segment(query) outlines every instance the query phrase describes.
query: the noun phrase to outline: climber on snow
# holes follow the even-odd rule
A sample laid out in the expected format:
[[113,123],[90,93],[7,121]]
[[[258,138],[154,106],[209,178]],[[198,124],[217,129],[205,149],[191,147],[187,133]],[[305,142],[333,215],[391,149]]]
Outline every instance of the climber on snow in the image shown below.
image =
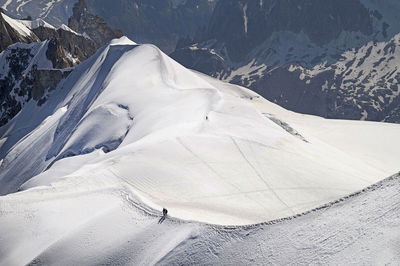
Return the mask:
[[164,209],[162,210],[163,216],[159,219],[158,224],[164,223],[163,222],[166,218],[168,211],[166,208],[162,208]]

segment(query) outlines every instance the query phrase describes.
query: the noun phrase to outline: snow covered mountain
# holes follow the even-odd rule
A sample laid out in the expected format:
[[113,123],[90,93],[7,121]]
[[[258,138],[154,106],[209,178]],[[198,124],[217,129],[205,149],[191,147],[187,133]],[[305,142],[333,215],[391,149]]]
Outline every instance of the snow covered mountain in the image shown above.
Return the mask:
[[[227,238],[239,239],[244,234],[253,234],[244,227],[225,234],[218,228],[180,220],[192,220],[216,224],[242,225],[294,216],[338,199],[375,183],[399,171],[400,159],[399,125],[370,122],[331,120],[293,113],[269,102],[250,90],[223,82],[184,68],[152,45],[137,45],[124,37],[99,50],[93,57],[82,63],[48,95],[47,100],[40,106],[30,100],[13,119],[0,129],[0,195],[0,240],[7,245],[0,245],[0,264],[56,264],[67,265],[80,258],[83,264],[110,263],[117,264],[136,263],[153,264],[157,262],[180,264],[184,257],[173,255],[192,250],[183,247],[202,243],[214,235],[222,233],[210,245]],[[168,208],[171,219],[159,226],[157,214],[164,207]],[[387,210],[396,208],[386,202]],[[340,208],[343,216],[349,210]],[[232,230],[221,226],[222,230]]]
[[400,59],[398,54],[400,26],[399,14],[400,2],[391,0],[379,1],[366,0],[316,1],[273,1],[230,0],[232,1],[219,1],[207,29],[192,40],[188,39],[182,40],[176,50],[171,56],[185,66],[236,84],[248,87],[270,100],[286,108],[299,112],[333,118],[399,122],[400,87],[398,85],[399,74],[396,62]]
[[[59,70],[73,67],[90,57],[102,46],[115,37],[120,37],[123,33],[111,29],[102,19],[90,14],[79,2],[74,9],[71,25],[75,26],[78,21],[80,26],[77,30],[83,29],[80,34],[63,24],[58,29],[41,19],[29,20],[14,19],[0,12],[0,29],[1,33],[0,44],[0,51],[4,51],[0,55],[0,125],[4,125],[20,111],[23,105],[32,99],[40,106],[46,99],[46,92],[53,90],[61,79],[66,77],[71,70]],[[102,33],[100,37],[90,38],[95,33]]]
[[[162,47],[164,51],[173,51],[177,43],[177,49],[170,55],[185,66],[232,83],[248,87],[270,100],[293,111],[331,118],[400,122],[400,89],[398,85],[399,74],[395,64],[398,60],[398,42],[400,30],[399,3],[394,0],[377,1],[373,0],[305,1],[297,3],[289,0],[279,1],[269,0],[264,1],[236,0],[217,1],[201,0],[186,1],[160,0],[143,1],[137,0],[121,0],[115,1],[97,0],[77,1],[61,0],[52,2],[40,1],[4,1],[3,6],[10,14],[24,16],[30,15],[47,19],[57,24],[60,19],[81,34],[85,32],[97,43],[104,44],[113,38],[122,36],[121,32],[102,26],[104,21],[91,13],[99,15],[114,27],[123,29],[125,33],[140,42],[152,42]],[[65,16],[61,15],[60,6],[65,5]],[[77,9],[74,14],[72,5]],[[107,36],[104,40],[99,36]]]
[[22,106],[28,101],[33,99],[40,104],[45,100],[46,91],[54,89],[60,80],[66,76],[70,71],[61,71],[56,69],[66,68],[74,66],[94,54],[96,48],[93,42],[65,27],[56,29],[47,23],[39,19],[35,20],[17,20],[0,13],[0,18],[2,25],[2,36],[5,36],[0,41],[0,45],[4,51],[0,52],[0,83],[1,87],[0,96],[0,125],[4,125],[21,110]]
[[0,48],[0,52],[7,48],[8,46],[17,42],[28,43],[38,41],[40,40],[35,36],[33,32],[23,24],[15,20],[0,12]]
[[[0,39],[0,46],[3,49],[12,44],[18,42],[27,43],[41,41],[53,38],[57,38],[59,42],[70,42],[64,46],[72,51],[74,46],[80,46],[84,45],[88,51],[80,51],[81,58],[85,52],[88,54],[85,59],[92,55],[94,51],[106,44],[113,39],[121,37],[123,35],[121,31],[113,29],[101,18],[89,12],[84,1],[80,0],[75,3],[73,7],[71,16],[67,18],[65,24],[51,24],[40,17],[38,18],[21,19],[21,16],[16,15],[15,17],[20,19],[14,19],[3,13],[0,19],[0,23],[4,24],[1,29],[3,34],[8,38]],[[84,37],[82,42],[77,36]],[[14,13],[12,9],[6,13]],[[70,40],[75,37],[75,40]],[[94,44],[89,43],[94,41]],[[85,39],[87,43],[84,43]],[[77,42],[72,44],[71,42]]]
[[90,40],[78,34],[73,32],[67,27],[56,29],[42,20],[36,20],[32,21],[24,20],[16,20],[2,14],[4,28],[9,35],[3,35],[11,38],[2,39],[0,43],[4,50],[0,55],[0,83],[1,87],[0,96],[0,125],[4,125],[18,113],[24,104],[32,99],[40,105],[46,100],[46,92],[55,88],[60,80],[66,77],[70,70],[56,70],[59,69],[73,67],[93,54],[96,50],[95,44]]
[[72,15],[72,10],[77,0],[39,0],[41,1],[33,0],[26,0],[22,1],[10,0],[0,0],[0,7],[6,11],[14,17],[22,18],[26,18],[30,17],[34,19],[40,18],[57,27],[59,27],[63,24],[67,24],[68,20]]

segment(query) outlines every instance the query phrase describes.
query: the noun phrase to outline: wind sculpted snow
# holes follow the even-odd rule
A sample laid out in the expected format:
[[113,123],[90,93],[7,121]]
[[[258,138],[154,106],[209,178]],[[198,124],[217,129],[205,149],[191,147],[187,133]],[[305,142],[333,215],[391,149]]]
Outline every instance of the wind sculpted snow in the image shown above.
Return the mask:
[[[0,197],[0,238],[9,244],[0,247],[0,264],[53,264],[69,264],[81,254],[86,257],[82,264],[110,263],[125,264],[180,263],[169,257],[196,240],[206,227],[196,222],[182,222],[187,220],[226,225],[252,224],[297,215],[362,189],[400,170],[400,144],[397,137],[400,133],[400,125],[365,122],[330,120],[289,112],[269,102],[247,89],[222,82],[184,68],[152,45],[138,45],[125,38],[114,41],[75,69],[49,96],[49,100],[40,107],[29,102],[18,115],[0,130],[1,167],[0,178],[0,193],[7,196]],[[162,224],[157,224],[162,207],[168,208],[168,217]]]

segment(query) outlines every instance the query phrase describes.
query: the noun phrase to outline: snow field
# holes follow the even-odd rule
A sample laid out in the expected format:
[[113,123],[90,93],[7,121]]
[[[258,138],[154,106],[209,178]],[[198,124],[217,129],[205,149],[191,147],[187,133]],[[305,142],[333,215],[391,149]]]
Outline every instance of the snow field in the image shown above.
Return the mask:
[[[324,240],[310,232],[316,231],[337,234],[327,227],[336,221],[343,230],[356,230],[356,215],[346,219],[352,208],[365,214],[358,224],[371,233],[377,224],[368,225],[368,215],[375,215],[372,205],[376,197],[366,198],[367,209],[362,208],[363,201],[351,203],[327,214],[316,213],[319,218],[295,219],[293,231],[289,222],[276,231],[286,234],[269,236],[272,229],[266,226],[234,227],[288,217],[305,212],[369,186],[399,171],[400,159],[399,125],[351,121],[329,120],[289,112],[265,100],[249,90],[213,79],[186,69],[151,45],[137,45],[125,38],[112,42],[76,68],[41,107],[29,102],[16,117],[0,130],[0,193],[6,196],[0,197],[0,241],[8,244],[0,247],[0,264],[23,265],[28,263],[70,265],[79,261],[82,265],[107,263],[120,264],[164,264],[234,262],[264,263],[269,253],[272,262],[304,262],[312,259],[305,253],[296,260],[283,260],[284,252],[272,253],[277,248],[285,245],[289,255],[296,248],[287,243],[297,234],[298,246]],[[343,239],[343,235],[332,237],[340,242],[328,242],[327,249],[334,249],[332,254],[320,256],[325,250],[316,249],[314,261],[328,263],[344,252],[338,246],[370,246],[372,242],[356,232],[353,236],[361,241]],[[385,223],[384,234],[390,234],[390,223],[396,225],[395,217],[383,214],[375,220]],[[383,209],[396,213],[398,205],[379,201]],[[168,208],[169,219],[158,225],[162,207]],[[242,249],[248,262],[230,254]],[[393,188],[388,186],[388,194],[383,190],[383,197],[393,195]],[[392,257],[381,255],[391,262],[398,258],[394,252]],[[234,226],[230,227],[205,225],[198,222]],[[372,239],[381,240],[380,235],[374,234]],[[255,243],[260,243],[260,252],[256,251]],[[356,253],[361,257],[368,251]],[[272,238],[274,244],[264,240]]]

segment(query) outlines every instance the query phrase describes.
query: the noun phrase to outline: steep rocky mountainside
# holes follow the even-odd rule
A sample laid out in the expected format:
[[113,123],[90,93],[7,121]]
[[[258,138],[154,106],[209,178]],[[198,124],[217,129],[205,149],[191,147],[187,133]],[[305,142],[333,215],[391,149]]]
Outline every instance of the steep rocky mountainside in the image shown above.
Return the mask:
[[[63,24],[68,25],[71,17],[73,17],[72,22],[69,26],[76,31],[81,33],[85,32],[96,41],[98,41],[98,36],[89,33],[98,31],[107,36],[114,30],[103,28],[104,21],[114,28],[120,29],[129,37],[139,43],[151,43],[155,44],[168,53],[172,52],[180,38],[188,36],[192,38],[195,36],[199,29],[207,26],[210,19],[217,0],[115,0],[111,1],[107,0],[86,0],[86,5],[84,1],[74,0],[43,0],[39,1],[35,0],[26,0],[22,1],[8,0],[0,0],[0,7],[4,9],[14,17],[24,18],[29,16],[35,19],[40,18],[48,22],[54,26],[59,27]],[[74,7],[83,13],[73,11]],[[87,11],[95,15],[87,16]],[[81,19],[82,14],[87,19]],[[93,22],[98,24],[92,25]]]
[[55,89],[58,83],[69,74],[71,70],[61,70],[53,69],[54,65],[48,58],[47,53],[53,53],[54,46],[52,46],[52,41],[44,41],[46,42],[25,44],[19,43],[10,46],[0,54],[0,104],[0,126],[5,124],[17,114],[26,103],[33,99],[37,105],[43,104],[46,100],[50,92]]
[[396,10],[400,10],[400,3],[393,0],[378,1],[370,0],[332,0],[322,1],[312,0],[300,1],[284,0],[280,1],[270,0],[253,1],[249,0],[227,0],[218,2],[207,29],[192,39],[183,39],[179,42],[176,51],[170,55],[184,65],[230,82],[249,87],[269,99],[291,110],[332,118],[361,119],[380,121],[400,122],[400,88],[397,83],[400,77],[396,63],[400,59],[399,46],[400,19]]
[[[69,19],[69,26],[62,24],[56,28],[56,27],[39,18],[32,20],[32,18],[26,19],[14,19],[2,13],[0,20],[1,31],[0,44],[0,52],[12,44],[17,42],[26,43],[37,42],[46,40],[57,39],[53,41],[59,45],[60,52],[65,51],[69,53],[63,57],[73,59],[75,65],[93,55],[96,50],[107,43],[112,39],[121,37],[124,34],[118,30],[111,29],[103,19],[88,12],[85,1],[81,0],[75,3],[72,15]],[[60,68],[72,66],[60,63],[58,67]],[[14,6],[13,1],[7,6]],[[18,8],[22,8],[20,5]]]
[[47,55],[48,57],[53,63],[54,68],[63,68],[75,66],[89,57],[94,54],[98,47],[96,43],[88,37],[82,34],[79,34],[64,25],[57,29],[51,25],[40,19],[32,20],[20,20],[11,18],[0,12],[1,33],[0,44],[0,52],[5,49],[10,45],[16,43],[26,43],[39,42],[49,40],[51,46]]
[[111,40],[122,35],[120,31],[113,30],[100,18],[89,13],[83,1],[79,1],[74,7],[74,15],[70,20],[72,26],[80,25],[74,29],[82,32],[78,33],[65,25],[56,28],[41,19],[29,20],[14,19],[1,13],[0,20],[1,30],[0,47],[0,69],[0,126],[5,124],[17,114],[25,104],[32,100],[38,105],[43,104],[47,99],[48,94],[71,72],[69,68],[74,67],[91,56],[102,46]]
[[[69,49],[67,45],[69,40],[80,39],[86,39],[81,36],[70,36],[70,39],[65,38],[61,41],[62,36],[71,33],[63,29],[57,30],[50,25],[40,20],[33,21],[12,19],[4,14],[0,13],[0,21],[2,25],[1,32],[0,47],[2,52],[0,54],[0,126],[5,124],[11,119],[21,110],[22,106],[32,99],[39,105],[43,103],[47,98],[46,94],[50,91],[54,89],[60,80],[66,77],[70,71],[55,70],[58,68],[66,68],[74,66],[80,61],[77,55],[72,55],[70,52],[85,50],[85,46],[80,46],[80,41],[73,45],[74,50]],[[41,39],[46,41],[40,43]]]
[[40,105],[47,100],[47,94],[55,88],[59,82],[69,74],[71,70],[59,70],[65,68],[69,68],[75,66],[96,52],[96,47],[95,43],[83,36],[73,32],[66,27],[56,29],[43,21],[39,20],[30,21],[13,19],[1,13],[2,23],[2,36],[9,37],[0,39],[1,50],[0,59],[0,126],[5,124],[16,115],[27,102],[34,100],[36,104]]
[[88,8],[91,12],[104,18],[111,26],[122,29],[127,36],[139,43],[151,43],[155,44],[168,53],[173,51],[179,38],[187,36],[194,37],[199,28],[206,27],[211,17],[215,4],[216,0],[115,0],[111,1],[107,0],[87,0]]
[[122,31],[113,29],[109,27],[107,23],[100,17],[93,14],[89,12],[86,4],[84,0],[80,0],[73,6],[73,14],[69,20],[68,24],[71,29],[75,31],[89,36],[95,43],[99,47],[104,45],[114,38],[118,38],[123,36]]
[[55,30],[49,28],[43,27],[39,27],[32,30],[41,40],[51,40],[50,44],[53,49],[50,49],[47,55],[49,59],[53,62],[53,68],[63,68],[75,66],[81,62],[85,60],[95,53],[98,47],[94,41],[82,35],[72,31],[66,27]]

